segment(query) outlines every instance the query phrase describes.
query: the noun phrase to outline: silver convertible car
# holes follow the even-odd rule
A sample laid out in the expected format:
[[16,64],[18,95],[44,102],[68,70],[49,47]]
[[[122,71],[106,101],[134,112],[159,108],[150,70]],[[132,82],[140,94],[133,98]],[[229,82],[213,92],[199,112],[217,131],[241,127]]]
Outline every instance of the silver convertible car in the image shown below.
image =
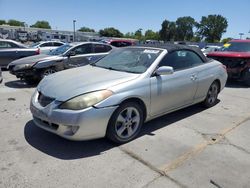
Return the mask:
[[30,107],[35,124],[41,128],[70,140],[85,140],[106,137],[117,143],[125,143],[135,138],[139,133],[143,123],[167,113],[198,103],[202,103],[207,107],[211,107],[217,103],[217,97],[220,91],[224,88],[227,78],[227,74],[224,66],[217,61],[205,57],[200,50],[190,47],[182,45],[166,45],[160,47],[138,46],[119,49],[111,53],[97,62],[86,66],[60,72],[54,74],[46,77],[41,81],[32,97]]

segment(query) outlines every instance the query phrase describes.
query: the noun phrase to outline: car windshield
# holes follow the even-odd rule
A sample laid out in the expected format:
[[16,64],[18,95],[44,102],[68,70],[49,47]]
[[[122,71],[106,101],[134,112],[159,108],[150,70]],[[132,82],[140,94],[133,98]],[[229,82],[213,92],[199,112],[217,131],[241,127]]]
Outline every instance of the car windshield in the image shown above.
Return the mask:
[[241,52],[250,52],[250,42],[229,42],[231,43],[226,43],[221,50],[222,51],[226,51]]
[[64,45],[63,45],[55,49],[48,53],[50,55],[60,55],[64,53],[70,48],[72,47],[72,45],[66,44]]
[[160,54],[163,50],[156,49],[136,48],[125,48],[123,49],[119,49],[114,51],[108,55],[92,65],[112,70],[123,71],[121,72],[141,73],[145,72]]

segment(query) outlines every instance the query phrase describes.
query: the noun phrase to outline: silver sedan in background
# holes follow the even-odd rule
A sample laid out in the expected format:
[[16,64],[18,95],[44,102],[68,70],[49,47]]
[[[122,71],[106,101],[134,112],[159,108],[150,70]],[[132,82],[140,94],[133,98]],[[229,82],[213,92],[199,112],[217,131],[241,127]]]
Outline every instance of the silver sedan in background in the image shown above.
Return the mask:
[[207,107],[211,107],[216,104],[219,92],[224,88],[227,78],[227,74],[224,66],[217,61],[207,59],[199,49],[181,45],[166,45],[159,47],[139,46],[125,48],[117,50],[111,53],[97,62],[87,66],[60,72],[44,78],[40,83],[32,97],[30,107],[35,124],[41,128],[70,140],[86,140],[104,137],[106,136],[111,140],[118,143],[125,143],[135,138],[139,133],[143,123],[152,119],[185,107],[201,102]]

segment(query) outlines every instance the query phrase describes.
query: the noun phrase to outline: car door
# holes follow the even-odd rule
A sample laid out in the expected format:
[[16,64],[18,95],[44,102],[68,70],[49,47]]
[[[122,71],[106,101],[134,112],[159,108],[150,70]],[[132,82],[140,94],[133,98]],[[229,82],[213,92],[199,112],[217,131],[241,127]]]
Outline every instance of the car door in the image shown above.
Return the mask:
[[7,67],[8,64],[14,60],[19,58],[19,55],[18,46],[7,41],[0,41],[0,66],[3,67]]
[[90,63],[91,58],[89,61],[89,59],[93,53],[92,44],[90,43],[86,43],[88,44],[84,44],[77,46],[69,51],[68,51],[67,55],[68,54],[67,58],[64,60],[64,64],[65,68],[71,68],[85,65],[89,63]]
[[193,103],[197,88],[197,71],[192,68],[192,62],[189,61],[187,55],[188,55],[187,51],[183,50],[177,50],[166,55],[160,63],[158,67],[165,66],[170,66],[174,68],[174,73],[170,75],[163,75],[159,76],[155,75],[151,77],[150,81],[151,87],[151,115],[156,116],[167,112],[176,109],[186,106]]

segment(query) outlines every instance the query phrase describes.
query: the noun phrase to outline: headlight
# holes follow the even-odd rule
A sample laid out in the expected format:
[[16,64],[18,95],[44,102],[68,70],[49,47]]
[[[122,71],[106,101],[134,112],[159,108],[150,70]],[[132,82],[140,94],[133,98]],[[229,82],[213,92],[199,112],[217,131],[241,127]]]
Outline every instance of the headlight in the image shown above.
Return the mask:
[[102,91],[98,91],[85,94],[78,96],[69,100],[65,102],[58,107],[61,109],[78,110],[84,109],[88,107],[92,106],[104,100],[113,94],[113,92],[109,90],[100,90]]
[[15,71],[22,69],[28,69],[32,67],[35,63],[31,63],[33,64],[23,64],[17,65],[12,69]]

